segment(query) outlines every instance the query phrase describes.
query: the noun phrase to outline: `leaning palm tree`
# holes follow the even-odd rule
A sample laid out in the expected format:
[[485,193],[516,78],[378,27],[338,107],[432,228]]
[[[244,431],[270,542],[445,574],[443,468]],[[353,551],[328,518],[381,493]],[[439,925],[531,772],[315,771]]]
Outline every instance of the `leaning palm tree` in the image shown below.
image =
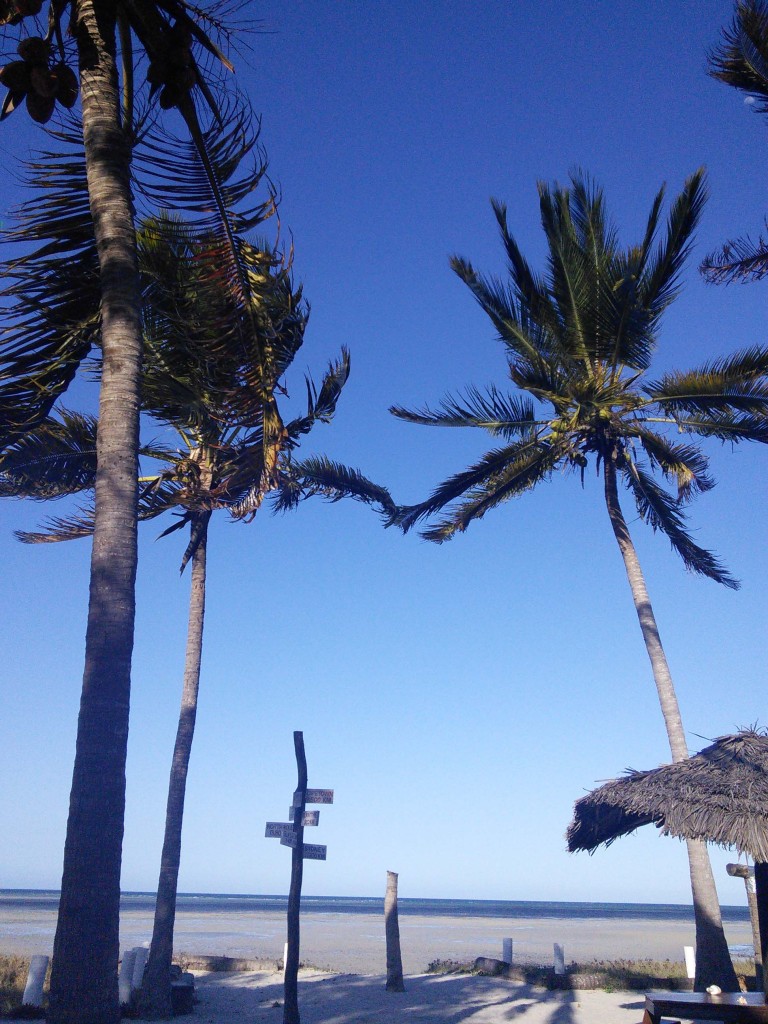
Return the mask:
[[[412,411],[396,406],[390,411],[413,424],[482,428],[501,442],[475,465],[440,484],[426,501],[399,510],[394,520],[406,531],[423,519],[431,520],[422,536],[436,542],[446,541],[496,505],[526,492],[564,468],[583,473],[591,459],[603,474],[606,509],[623,560],[654,677],[673,758],[678,761],[688,754],[676,696],[642,573],[619,500],[618,480],[627,486],[642,520],[666,535],[688,568],[733,588],[737,584],[714,556],[695,543],[686,528],[683,504],[712,485],[703,451],[679,432],[735,442],[750,439],[768,441],[765,413],[768,402],[768,349],[752,349],[686,373],[669,373],[656,380],[647,377],[662,315],[677,294],[680,275],[705,198],[702,171],[693,175],[672,205],[665,234],[657,244],[664,189],[655,198],[642,243],[623,250],[606,212],[602,193],[581,173],[573,175],[571,188],[539,186],[541,218],[548,248],[547,274],[540,276],[530,267],[508,229],[505,206],[492,203],[508,260],[508,281],[482,277],[466,260],[454,258],[451,265],[492,321],[505,348],[510,378],[519,394],[469,389],[463,396],[445,398],[439,408]],[[705,847],[691,842],[689,852],[697,933],[697,981],[730,989],[736,982],[724,938],[716,891]],[[655,473],[677,486],[671,495],[654,478]]]
[[[99,463],[84,671],[52,972],[49,1017],[54,1024],[74,1024],[85,1017],[94,1024],[116,1024],[120,1016],[117,976],[120,880],[136,566],[136,484],[141,328],[131,185],[135,45],[148,59],[148,85],[162,108],[177,107],[198,144],[202,136],[193,94],[200,93],[213,111],[216,106],[199,61],[210,54],[232,68],[212,38],[222,30],[212,4],[207,11],[185,0],[50,0],[46,7],[43,33],[37,35],[44,0],[0,0],[0,25],[18,28],[18,59],[1,68],[0,83],[8,89],[0,111],[1,120],[23,103],[32,119],[45,124],[58,106],[73,108],[79,92],[82,104],[82,136],[100,293],[104,368],[100,389]],[[1,386],[26,392],[24,405],[14,407],[12,436],[42,420],[59,392],[69,384],[77,358],[66,344],[36,345],[24,340],[17,346],[6,336]],[[8,439],[0,430],[0,451]]]
[[[732,24],[722,32],[722,43],[709,54],[709,70],[712,77],[746,94],[752,102],[755,113],[768,114],[768,3],[764,0],[740,0],[736,4]],[[768,240],[761,235],[756,240],[746,236],[726,242],[719,250],[708,255],[702,263],[701,270],[707,280],[716,283],[759,280],[768,274]]]
[[[224,510],[233,520],[250,521],[269,496],[280,510],[295,507],[302,499],[319,494],[333,501],[349,495],[391,513],[394,507],[389,494],[356,471],[317,456],[301,460],[295,454],[301,439],[318,422],[330,422],[350,370],[347,351],[328,367],[319,389],[307,378],[307,404],[304,413],[285,422],[277,406],[283,378],[303,342],[308,313],[300,291],[292,287],[289,269],[277,252],[256,247],[238,238],[238,256],[246,269],[247,301],[235,294],[222,271],[220,238],[197,238],[185,224],[164,217],[144,226],[140,236],[140,267],[144,284],[145,366],[142,384],[142,407],[152,423],[173,433],[173,443],[144,444],[139,450],[146,461],[160,468],[143,472],[140,481],[139,520],[150,520],[170,511],[176,518],[161,537],[188,527],[189,538],[180,567],[192,563],[189,617],[182,700],[169,784],[165,832],[150,954],[139,1004],[142,1016],[171,1016],[171,961],[186,782],[196,717],[202,651],[209,522],[214,511]],[[0,494],[47,499],[94,488],[97,420],[63,411],[17,441],[5,458],[0,476]],[[74,515],[50,520],[43,532],[19,534],[27,542],[67,540],[92,534],[94,513],[90,507]],[[211,356],[210,334],[229,331],[228,347]]]

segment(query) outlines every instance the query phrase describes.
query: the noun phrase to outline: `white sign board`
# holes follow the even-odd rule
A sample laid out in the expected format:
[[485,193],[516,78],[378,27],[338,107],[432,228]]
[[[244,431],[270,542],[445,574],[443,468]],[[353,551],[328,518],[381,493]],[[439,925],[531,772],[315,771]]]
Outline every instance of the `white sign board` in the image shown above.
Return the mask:
[[307,789],[306,794],[306,803],[323,804],[333,804],[334,791],[329,789]]
[[265,838],[281,838],[285,835],[293,834],[294,828],[292,823],[278,822],[266,822]]

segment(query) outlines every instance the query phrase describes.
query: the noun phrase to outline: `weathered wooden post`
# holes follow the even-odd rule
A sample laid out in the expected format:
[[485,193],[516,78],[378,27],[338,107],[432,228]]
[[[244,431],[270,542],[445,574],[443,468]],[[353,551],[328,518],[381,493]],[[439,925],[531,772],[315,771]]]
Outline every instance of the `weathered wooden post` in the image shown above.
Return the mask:
[[292,864],[287,917],[287,940],[284,958],[284,1024],[300,1024],[297,986],[300,944],[300,906],[304,859],[326,860],[326,846],[303,843],[304,826],[316,826],[319,822],[319,811],[305,811],[307,803],[333,804],[333,790],[307,789],[307,767],[302,732],[296,730],[293,734],[298,776],[298,782],[289,811],[291,822],[267,822],[265,836],[269,838],[279,838],[282,845],[292,847]]
[[287,916],[287,942],[288,948],[284,976],[284,1024],[300,1024],[298,1004],[297,983],[299,960],[300,934],[300,904],[303,875],[303,818],[306,800],[307,780],[307,767],[302,732],[293,732],[298,774],[298,782],[293,801],[293,834],[291,875]]
[[403,976],[399,928],[397,899],[398,895],[398,874],[388,870],[384,907],[386,947],[386,958],[387,978],[385,987],[387,991],[400,992],[405,992]]
[[756,892],[756,901],[759,921],[760,957],[763,968],[763,990],[768,1003],[768,863],[755,861],[754,868],[754,873]]
[[761,952],[760,929],[754,873],[754,868],[744,864],[730,863],[725,866],[729,876],[743,878],[745,886],[752,930],[753,938],[754,957],[756,976],[756,989],[761,990],[763,986],[763,970]]

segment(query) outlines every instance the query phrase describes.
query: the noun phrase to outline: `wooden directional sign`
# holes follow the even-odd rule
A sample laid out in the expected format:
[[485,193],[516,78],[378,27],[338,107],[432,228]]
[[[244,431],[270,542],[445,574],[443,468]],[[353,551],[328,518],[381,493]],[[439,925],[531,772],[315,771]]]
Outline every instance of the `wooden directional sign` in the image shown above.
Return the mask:
[[309,810],[304,812],[302,823],[303,826],[319,826],[319,810]]
[[327,789],[306,789],[306,803],[323,804],[332,804],[333,802],[334,791]]
[[293,834],[294,830],[294,827],[292,823],[278,822],[266,822],[265,838],[281,838],[285,835]]
[[326,860],[327,847],[324,845],[311,844],[305,843],[303,846],[303,855],[304,859]]
[[281,835],[280,840],[281,845],[288,846],[292,848],[295,848],[297,844],[297,837],[294,831]]

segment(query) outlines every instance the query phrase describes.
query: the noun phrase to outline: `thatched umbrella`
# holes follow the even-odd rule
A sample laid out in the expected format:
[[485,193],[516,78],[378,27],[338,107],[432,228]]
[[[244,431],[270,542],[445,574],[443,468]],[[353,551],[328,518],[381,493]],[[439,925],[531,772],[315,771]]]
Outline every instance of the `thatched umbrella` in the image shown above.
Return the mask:
[[576,802],[572,821],[566,834],[569,851],[590,850],[605,845],[645,824],[655,824],[663,833],[685,839],[700,839],[736,849],[754,858],[761,947],[758,953],[763,963],[763,977],[768,999],[768,737],[753,730],[743,730],[737,734],[721,737],[708,747],[690,758],[647,771],[628,771],[624,777],[607,782]]

